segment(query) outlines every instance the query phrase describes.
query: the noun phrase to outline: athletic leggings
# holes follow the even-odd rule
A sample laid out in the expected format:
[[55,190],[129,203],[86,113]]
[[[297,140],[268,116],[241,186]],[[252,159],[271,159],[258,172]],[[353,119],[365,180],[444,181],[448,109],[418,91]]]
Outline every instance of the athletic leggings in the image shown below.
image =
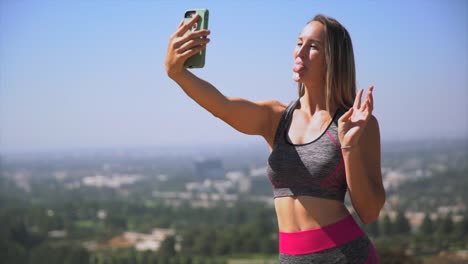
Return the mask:
[[322,227],[314,229],[295,232],[279,232],[279,264],[313,264],[317,263],[324,264],[375,264],[379,263],[373,244],[351,215],[335,223]]

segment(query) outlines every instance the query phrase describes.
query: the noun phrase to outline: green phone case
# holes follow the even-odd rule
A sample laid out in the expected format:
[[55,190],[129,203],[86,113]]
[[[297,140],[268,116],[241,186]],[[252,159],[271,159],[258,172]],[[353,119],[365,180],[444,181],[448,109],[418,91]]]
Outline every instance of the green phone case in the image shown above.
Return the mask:
[[[208,27],[208,23],[209,13],[208,9],[193,9],[191,10],[187,10],[184,15],[184,23],[189,23],[187,22],[192,18],[187,16],[191,13],[196,12],[200,17],[197,23],[196,22],[196,27],[194,27],[188,30],[186,34],[192,31],[192,30],[196,30],[207,29]],[[198,53],[187,59],[184,65],[187,68],[203,68],[205,64],[206,50],[207,49],[204,49]]]

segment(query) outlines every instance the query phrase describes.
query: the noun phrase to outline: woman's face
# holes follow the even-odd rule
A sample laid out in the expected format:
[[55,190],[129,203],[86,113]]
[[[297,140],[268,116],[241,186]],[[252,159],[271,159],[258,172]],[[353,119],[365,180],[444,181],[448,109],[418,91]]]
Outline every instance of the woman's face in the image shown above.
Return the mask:
[[317,83],[325,80],[326,69],[325,48],[324,44],[325,34],[323,25],[320,22],[314,21],[305,26],[298,38],[294,53],[293,79],[297,82],[308,83]]

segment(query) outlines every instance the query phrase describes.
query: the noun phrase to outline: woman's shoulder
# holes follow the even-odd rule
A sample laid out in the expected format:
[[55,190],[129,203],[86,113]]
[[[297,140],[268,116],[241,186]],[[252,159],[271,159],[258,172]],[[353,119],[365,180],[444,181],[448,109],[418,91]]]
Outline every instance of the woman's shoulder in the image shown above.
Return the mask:
[[291,103],[292,102],[286,102],[288,103],[277,101],[279,100],[270,99],[272,100],[268,100],[258,101],[256,103],[261,106],[265,107],[269,109],[273,115],[281,115],[287,108]]
[[256,102],[259,104],[271,106],[271,107],[276,108],[282,107],[285,108],[291,103],[289,102],[285,103],[278,100],[272,99],[268,100],[265,100]]

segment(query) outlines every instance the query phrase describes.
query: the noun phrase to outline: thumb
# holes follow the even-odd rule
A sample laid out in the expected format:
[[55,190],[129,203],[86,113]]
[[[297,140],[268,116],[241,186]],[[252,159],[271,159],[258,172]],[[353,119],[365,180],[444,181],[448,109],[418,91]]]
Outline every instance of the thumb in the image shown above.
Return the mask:
[[345,122],[345,120],[349,119],[351,116],[353,112],[354,108],[355,107],[351,107],[347,112],[343,114],[341,118],[338,120],[341,122]]

